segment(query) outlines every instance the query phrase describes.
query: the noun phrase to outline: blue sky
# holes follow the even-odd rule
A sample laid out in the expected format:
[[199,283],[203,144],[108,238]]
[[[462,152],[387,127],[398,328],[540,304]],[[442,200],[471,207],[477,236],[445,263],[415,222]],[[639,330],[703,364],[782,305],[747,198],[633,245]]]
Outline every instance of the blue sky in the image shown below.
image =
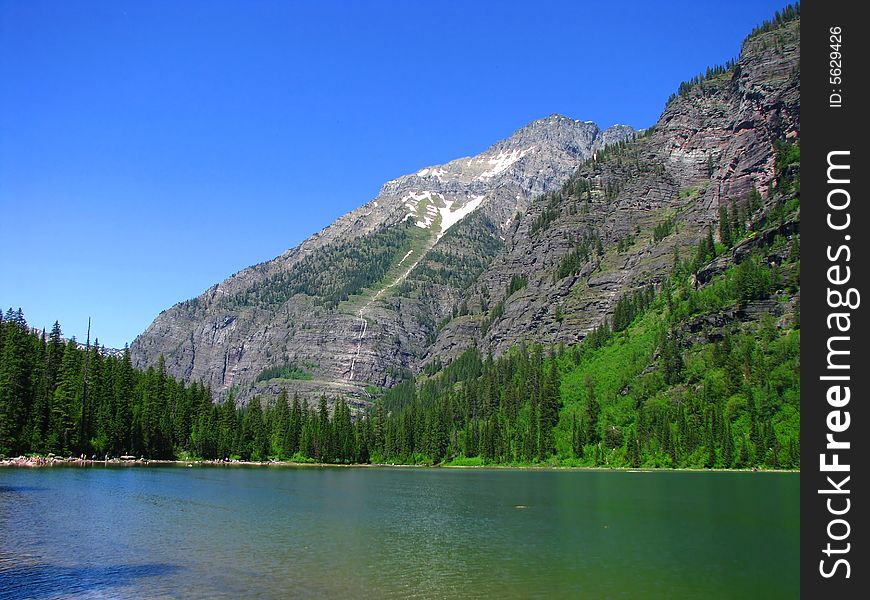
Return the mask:
[[786,2],[518,2],[154,1],[34,2],[0,0],[0,306],[22,307],[31,326],[48,327],[59,319],[65,334],[84,340],[89,316],[101,343],[118,348],[133,340],[162,309],[194,296],[243,267],[270,259],[376,195],[383,182],[425,166],[476,153],[530,121],[555,112],[607,126],[623,122],[639,128],[653,124],[680,81],[737,55],[744,35]]

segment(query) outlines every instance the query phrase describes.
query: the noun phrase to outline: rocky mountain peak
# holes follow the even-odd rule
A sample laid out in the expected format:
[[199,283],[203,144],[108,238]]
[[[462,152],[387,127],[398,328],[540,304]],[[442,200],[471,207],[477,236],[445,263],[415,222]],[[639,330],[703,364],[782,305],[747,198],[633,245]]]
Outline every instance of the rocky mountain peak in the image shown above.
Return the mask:
[[[603,131],[597,124],[554,114],[527,124],[479,154],[423,168],[385,183],[378,196],[273,260],[242,270],[197,298],[164,311],[130,347],[135,365],[145,368],[164,354],[169,373],[190,381],[202,380],[219,393],[234,389],[242,400],[280,385],[314,398],[314,392],[364,397],[366,385],[391,385],[405,369],[415,369],[434,323],[442,320],[462,292],[463,282],[488,263],[502,243],[513,216],[526,210],[535,196],[560,186],[586,158],[609,142],[634,137],[634,130],[624,126]],[[298,380],[272,382],[262,374],[291,365],[287,372],[307,374]],[[446,263],[460,256],[476,265],[457,279],[446,276],[456,268]],[[415,290],[427,289],[425,302]]]
[[[342,396],[363,407],[375,390],[389,387],[424,369],[435,370],[473,345],[498,355],[522,340],[556,345],[580,340],[614,310],[615,303],[628,290],[655,282],[673,265],[675,252],[686,256],[726,202],[743,202],[750,188],[767,189],[774,169],[773,144],[799,132],[799,28],[791,24],[760,35],[745,48],[735,68],[717,71],[683,88],[654,127],[640,136],[630,127],[617,124],[602,131],[598,125],[556,114],[529,123],[477,155],[426,167],[385,183],[378,196],[275,259],[246,269],[194,299],[164,311],[130,348],[136,367],[154,365],[163,354],[168,373],[185,380],[206,382],[221,398],[232,390],[242,402],[255,396],[275,396],[283,389],[309,399]],[[600,152],[606,145],[631,139],[631,143]],[[655,232],[668,227],[664,238]]]
[[554,113],[547,117],[533,121],[515,131],[511,136],[495,144],[492,148],[521,147],[537,143],[547,142],[557,146],[568,143],[586,142],[586,145],[591,145],[598,137],[602,130],[595,122],[577,120]]

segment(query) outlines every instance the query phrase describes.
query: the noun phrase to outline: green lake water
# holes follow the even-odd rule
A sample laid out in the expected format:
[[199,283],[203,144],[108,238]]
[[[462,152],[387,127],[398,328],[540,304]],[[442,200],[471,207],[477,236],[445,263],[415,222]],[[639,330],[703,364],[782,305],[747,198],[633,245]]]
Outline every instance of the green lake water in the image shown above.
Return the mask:
[[0,470],[0,598],[741,598],[797,598],[799,593],[799,473],[735,473],[256,467],[56,468]]

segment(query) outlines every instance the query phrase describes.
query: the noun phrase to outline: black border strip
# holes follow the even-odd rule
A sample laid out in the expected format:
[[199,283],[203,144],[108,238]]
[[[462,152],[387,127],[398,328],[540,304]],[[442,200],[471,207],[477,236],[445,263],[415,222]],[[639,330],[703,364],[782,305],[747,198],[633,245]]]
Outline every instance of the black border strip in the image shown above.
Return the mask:
[[[866,598],[868,573],[865,530],[866,498],[857,488],[867,489],[865,436],[868,431],[866,404],[870,364],[862,350],[868,342],[866,296],[857,301],[855,293],[870,292],[866,284],[870,219],[867,208],[867,140],[862,127],[870,116],[870,109],[863,79],[867,71],[869,25],[859,17],[860,2],[811,1],[801,4],[801,196],[802,222],[801,375],[802,381],[801,474],[801,593],[805,598]],[[843,446],[828,448],[827,434]],[[839,294],[852,306],[837,306]],[[850,169],[838,168],[828,171],[829,161]],[[829,354],[829,347],[850,353]],[[833,470],[829,465],[837,461],[843,470]],[[835,312],[849,317],[830,317]],[[846,403],[846,385],[850,395]]]

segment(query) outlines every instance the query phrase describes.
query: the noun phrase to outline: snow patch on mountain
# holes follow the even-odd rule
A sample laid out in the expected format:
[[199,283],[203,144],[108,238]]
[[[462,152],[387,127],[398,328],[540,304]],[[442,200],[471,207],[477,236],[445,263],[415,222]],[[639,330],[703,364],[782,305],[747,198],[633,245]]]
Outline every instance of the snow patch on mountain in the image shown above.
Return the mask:
[[[405,218],[412,218],[417,227],[425,229],[431,227],[435,220],[438,214],[438,209],[434,204],[435,199],[432,191],[427,190],[425,191],[411,191],[402,198],[405,206],[409,211]],[[419,209],[419,205],[422,200],[426,202],[423,219],[420,221]],[[443,195],[436,192],[435,195],[440,196],[443,202]]]
[[455,210],[453,210],[454,201],[446,201],[446,207],[438,209],[441,216],[441,230],[437,236],[439,240],[445,234],[448,229],[479,207],[485,195],[478,195],[470,197],[472,198],[462,206]]
[[510,152],[501,152],[496,156],[486,161],[492,167],[485,171],[478,176],[479,179],[485,179],[494,177],[506,170],[512,165],[534,149],[535,145],[523,150],[515,149]]

